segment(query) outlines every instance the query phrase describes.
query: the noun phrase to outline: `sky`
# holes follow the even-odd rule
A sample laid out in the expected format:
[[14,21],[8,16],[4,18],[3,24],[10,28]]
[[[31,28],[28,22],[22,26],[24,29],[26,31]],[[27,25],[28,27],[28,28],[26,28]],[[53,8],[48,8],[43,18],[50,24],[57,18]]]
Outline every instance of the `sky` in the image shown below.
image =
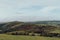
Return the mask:
[[60,20],[60,0],[0,0],[0,22],[14,21],[22,21],[26,22],[31,21],[37,21],[50,20]]

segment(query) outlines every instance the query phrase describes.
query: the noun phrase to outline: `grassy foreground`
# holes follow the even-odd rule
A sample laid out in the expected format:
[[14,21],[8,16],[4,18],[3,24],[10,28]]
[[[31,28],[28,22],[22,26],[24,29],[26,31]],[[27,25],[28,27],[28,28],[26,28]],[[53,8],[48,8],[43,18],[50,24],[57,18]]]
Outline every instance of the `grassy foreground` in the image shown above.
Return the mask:
[[0,34],[0,40],[60,40],[60,38],[51,37],[47,37],[35,36],[16,36],[3,34]]

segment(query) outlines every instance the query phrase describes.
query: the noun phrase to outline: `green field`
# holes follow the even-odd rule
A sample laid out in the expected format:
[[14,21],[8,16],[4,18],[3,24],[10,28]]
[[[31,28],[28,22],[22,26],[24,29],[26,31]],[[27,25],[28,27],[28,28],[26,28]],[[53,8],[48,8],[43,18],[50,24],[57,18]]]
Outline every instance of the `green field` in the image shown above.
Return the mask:
[[36,36],[20,36],[12,35],[0,34],[0,40],[60,40],[60,38],[54,37],[48,37]]

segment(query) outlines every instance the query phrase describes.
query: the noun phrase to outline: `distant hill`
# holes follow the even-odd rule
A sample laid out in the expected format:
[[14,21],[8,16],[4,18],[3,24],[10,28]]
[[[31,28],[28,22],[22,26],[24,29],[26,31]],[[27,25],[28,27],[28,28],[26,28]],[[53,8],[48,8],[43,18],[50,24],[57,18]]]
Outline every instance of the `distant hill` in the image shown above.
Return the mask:
[[4,30],[4,31],[11,28],[16,25],[24,23],[25,22],[21,22],[15,21],[13,22],[12,22],[0,23],[0,30]]
[[28,22],[26,23],[37,24],[60,24],[60,21],[38,21],[34,22]]
[[[41,31],[39,30],[43,29],[45,30],[46,28],[48,30],[53,29],[55,27],[51,25],[47,25],[50,24],[60,24],[60,21],[42,21],[30,22],[25,22],[13,21],[14,22],[10,22],[0,23],[0,30],[2,30],[2,32],[8,32],[19,31],[23,31],[21,30],[28,31],[26,30],[30,31],[32,30]],[[45,25],[40,25],[42,24],[43,24]],[[38,23],[39,25],[37,25]],[[50,28],[51,29],[49,29],[49,28]],[[41,28],[41,29],[40,29],[40,28]]]

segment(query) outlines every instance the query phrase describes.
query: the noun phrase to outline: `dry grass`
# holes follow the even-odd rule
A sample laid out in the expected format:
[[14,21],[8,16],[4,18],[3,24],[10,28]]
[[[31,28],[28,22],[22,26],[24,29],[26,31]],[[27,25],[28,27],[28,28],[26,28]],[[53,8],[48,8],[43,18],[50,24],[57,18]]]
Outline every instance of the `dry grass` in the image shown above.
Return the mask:
[[20,36],[12,35],[0,34],[0,40],[60,40],[60,38],[51,37],[47,37],[37,36]]

